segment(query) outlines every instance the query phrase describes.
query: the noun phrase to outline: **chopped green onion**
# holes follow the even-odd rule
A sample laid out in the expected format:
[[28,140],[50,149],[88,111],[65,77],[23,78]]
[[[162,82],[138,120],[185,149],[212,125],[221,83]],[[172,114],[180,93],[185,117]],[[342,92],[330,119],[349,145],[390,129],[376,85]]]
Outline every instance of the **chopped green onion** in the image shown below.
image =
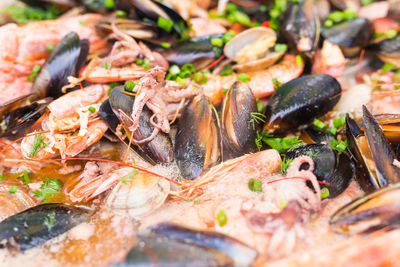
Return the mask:
[[276,19],[274,18],[278,18],[280,15],[280,11],[276,9],[272,9],[269,13],[270,17]]
[[224,44],[228,43],[235,35],[235,33],[230,31],[226,33],[225,33],[222,38]]
[[168,19],[166,19],[162,17],[158,17],[157,26],[163,29],[168,32],[171,32],[173,25],[173,21],[172,21]]
[[32,72],[37,73],[39,73],[41,70],[41,66],[37,65],[35,65],[32,70]]
[[334,127],[338,129],[345,125],[346,121],[346,115],[342,115],[340,118],[333,120],[333,123]]
[[222,92],[224,94],[226,94],[227,93],[229,89],[223,89]]
[[237,78],[238,80],[246,83],[250,81],[251,79],[246,73],[242,73],[238,75]]
[[273,86],[274,84],[274,89],[277,90],[283,83],[279,77],[277,78],[272,78]]
[[149,59],[145,59],[143,63],[143,67],[146,71],[147,70],[151,68],[150,61]]
[[361,5],[364,6],[368,5],[374,2],[374,0],[361,0]]
[[263,102],[262,104],[259,98],[256,98],[257,107],[257,111],[260,113],[262,113],[264,109],[264,107]]
[[230,13],[237,11],[237,7],[236,5],[232,3],[228,3],[226,7],[226,11]]
[[381,69],[383,73],[387,73],[393,70],[394,68],[395,70],[395,65],[389,63],[385,63],[382,68],[383,69]]
[[88,111],[92,113],[95,113],[96,112],[96,108],[92,106],[90,106],[89,108],[88,106]]
[[104,3],[104,7],[108,9],[113,9],[115,5],[114,0],[105,0]]
[[79,24],[82,26],[86,27],[88,25],[86,21],[79,21]]
[[277,43],[274,47],[274,51],[277,52],[286,52],[288,50],[288,46],[287,44],[283,44]]
[[326,20],[324,24],[325,27],[328,28],[332,27],[333,26],[333,22],[330,20]]
[[128,15],[127,14],[125,11],[121,10],[117,10],[116,12],[116,16],[120,18],[124,18]]
[[0,181],[5,179],[4,178],[4,177],[1,173],[0,175]]
[[296,63],[298,67],[299,67],[303,65],[303,60],[301,56],[300,55],[296,55]]
[[126,81],[124,87],[125,90],[131,92],[132,92],[135,86],[135,83],[133,81],[129,80],[130,81]]
[[143,65],[144,61],[144,60],[140,58],[138,59],[137,59],[135,63],[140,66]]
[[383,34],[389,39],[392,39],[396,37],[397,35],[397,31],[394,29],[392,29],[387,31]]
[[335,127],[330,127],[329,126],[328,131],[331,135],[336,136],[337,132],[337,128]]
[[314,119],[313,124],[315,126],[319,129],[320,129],[320,130],[325,128],[326,126],[327,125],[323,122],[317,119]]
[[176,79],[176,80],[180,86],[183,86],[187,84],[187,79],[186,78],[182,78],[178,76]]
[[8,191],[10,194],[13,194],[17,192],[18,188],[18,186],[14,185],[10,187]]
[[347,9],[343,11],[343,15],[346,20],[352,19],[356,18],[357,14],[355,10],[351,9]]
[[222,47],[224,44],[223,39],[219,38],[214,38],[216,37],[212,38],[211,39],[211,44],[215,46]]
[[47,44],[45,49],[48,51],[50,51],[54,50],[54,45],[52,44]]
[[23,172],[18,178],[22,180],[24,184],[28,185],[30,182],[29,175],[28,171],[24,170]]
[[254,192],[260,192],[264,191],[262,189],[262,182],[260,180],[252,178],[252,179],[249,180],[248,185],[249,190],[253,191]]
[[171,47],[171,44],[167,42],[161,42],[160,44],[162,47],[167,49]]
[[102,66],[104,69],[110,69],[111,68],[111,64],[108,62],[104,62]]
[[285,200],[281,200],[280,203],[281,210],[282,208],[283,210],[286,206],[287,208],[288,203],[289,202]]
[[328,19],[334,22],[334,23],[338,23],[344,20],[344,13],[339,11],[335,11],[331,13],[330,13],[328,17]]
[[338,141],[335,139],[333,139],[330,144],[331,148],[340,152],[344,152],[346,149],[348,145],[346,141],[340,140],[342,141]]
[[251,23],[250,19],[248,15],[244,13],[239,11],[235,11],[228,16],[228,20],[232,22],[237,22],[246,26],[250,26],[251,24]]
[[227,223],[227,217],[224,211],[222,210],[220,210],[217,214],[216,218],[219,225],[221,227],[225,226]]
[[321,189],[321,199],[324,199],[329,197],[330,193],[328,188],[326,187],[325,187]]
[[208,80],[208,78],[204,75],[206,74],[202,73],[199,72],[195,74],[193,78],[193,80],[197,83],[201,84],[205,84]]
[[196,71],[196,70],[193,64],[191,63],[186,63],[188,64],[184,64],[181,68],[182,71],[186,71],[190,73],[191,74],[195,73]]
[[180,70],[179,66],[175,65],[172,65],[169,69],[169,73],[173,74],[171,75],[176,75],[180,73],[181,70]]
[[233,70],[232,68],[228,66],[229,67],[225,67],[223,71],[220,71],[222,72],[218,75],[223,76],[228,76],[233,74]]

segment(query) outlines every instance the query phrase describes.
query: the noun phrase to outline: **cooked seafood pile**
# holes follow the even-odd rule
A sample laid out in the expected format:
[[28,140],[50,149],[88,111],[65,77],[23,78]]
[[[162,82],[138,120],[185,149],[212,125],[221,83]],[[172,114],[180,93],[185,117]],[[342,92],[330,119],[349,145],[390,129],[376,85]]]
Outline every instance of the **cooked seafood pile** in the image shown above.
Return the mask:
[[229,1],[153,0],[24,0],[6,4],[0,14],[0,266],[43,266],[165,266],[382,266],[397,266],[400,252],[397,246],[400,235],[400,53],[400,13],[398,0],[375,1],[371,0],[233,0]]

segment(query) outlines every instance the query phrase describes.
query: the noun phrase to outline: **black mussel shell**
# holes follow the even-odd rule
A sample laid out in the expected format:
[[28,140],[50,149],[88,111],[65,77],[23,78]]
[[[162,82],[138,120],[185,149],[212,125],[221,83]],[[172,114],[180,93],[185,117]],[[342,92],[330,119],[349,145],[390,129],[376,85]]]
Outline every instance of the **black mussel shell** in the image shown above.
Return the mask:
[[151,255],[147,253],[150,249],[158,259],[161,266],[170,264],[182,266],[251,266],[255,260],[258,254],[255,250],[236,240],[223,234],[209,231],[198,231],[172,223],[161,223],[142,230],[138,235],[140,242],[129,252],[124,266],[130,264],[137,265],[151,263]]
[[396,66],[396,68],[400,68],[400,36],[396,36],[395,38],[391,39],[387,39],[383,40],[376,44],[371,45],[369,48],[372,51],[376,52],[379,58],[384,62],[392,64]]
[[330,3],[335,7],[338,9],[342,10],[351,9],[356,11],[360,9],[361,4],[360,0],[330,0]]
[[299,52],[306,53],[311,56],[318,44],[320,33],[320,24],[318,16],[315,9],[314,2],[311,0],[303,0],[305,1],[290,2],[284,16],[282,28],[282,32],[285,37],[288,41],[291,46]]
[[[6,111],[6,107],[0,107],[1,110],[3,110],[1,118],[0,129],[0,137],[5,137],[15,139],[20,137],[25,134],[25,131],[43,115],[46,109],[47,105],[51,102],[52,98],[45,98],[29,104]],[[18,105],[18,100],[17,102],[13,102]],[[9,108],[13,105],[8,105]]]
[[193,98],[191,102],[186,106],[182,113],[178,123],[178,128],[175,140],[175,159],[183,177],[183,178],[193,180],[200,176],[203,172],[205,170],[217,164],[220,160],[220,142],[219,129],[214,111],[211,107],[211,103],[204,96],[200,95]]
[[210,36],[194,38],[190,40],[177,44],[161,53],[170,64],[183,65],[188,63],[192,63],[197,70],[205,67],[208,65],[223,53],[223,48],[213,46],[211,43],[211,38],[219,38],[223,35],[210,35]]
[[359,52],[360,48],[366,47],[369,43],[373,35],[373,30],[372,23],[366,19],[362,18],[358,18],[346,21],[328,28],[322,29],[322,36],[327,40],[335,44],[339,45],[342,49],[346,56],[352,56]]
[[257,151],[257,147],[254,140],[257,138],[257,132],[261,130],[263,122],[265,121],[263,115],[258,113],[256,100],[253,94],[247,84],[240,82],[235,82],[226,94],[222,108],[221,121],[222,138],[224,151],[224,160],[240,156],[244,154],[255,152]]
[[[115,134],[116,128],[115,126],[121,123],[124,127],[124,131],[129,131],[124,123],[128,123],[130,117],[126,118],[126,116],[130,116],[134,101],[134,97],[124,93],[124,86],[119,86],[112,89],[109,98],[109,103],[113,112],[117,118],[117,122],[114,120],[116,119],[110,112],[107,102],[104,103],[104,105],[99,114],[103,120]],[[172,144],[170,137],[166,134],[162,132],[159,132],[154,139],[147,143],[141,144],[132,144],[138,148],[134,150],[137,152],[151,163],[154,164],[158,163],[165,164],[171,163],[174,159]],[[146,107],[144,107],[139,120],[139,126],[135,132],[134,135],[136,139],[143,139],[151,135],[155,126],[151,126],[150,119],[153,113]],[[128,138],[122,141],[128,144],[130,143]]]
[[311,123],[314,119],[323,115],[332,109],[340,99],[341,87],[337,80],[331,76],[324,74],[315,74],[313,75],[305,75],[289,82],[283,85],[277,89],[270,99],[265,109],[264,113],[266,116],[266,123],[263,129],[268,132],[282,132],[306,126]]
[[[285,159],[293,159],[303,155],[311,157],[314,162],[314,173],[319,181],[330,183],[328,184],[320,184],[321,188],[327,187],[329,191],[329,198],[335,197],[342,193],[348,186],[351,180],[355,175],[355,167],[351,158],[344,153],[339,153],[331,148],[330,146],[321,144],[308,144],[289,149],[285,154]],[[300,166],[306,170],[309,166]]]
[[11,247],[16,244],[22,252],[34,247],[38,246],[49,240],[62,234],[88,219],[89,214],[85,210],[64,204],[54,203],[50,203],[33,207],[17,214],[11,216],[0,222],[0,240],[2,241],[0,247]]
[[77,33],[71,32],[65,36],[58,44],[48,57],[33,85],[33,91],[39,99],[48,96],[56,98],[62,95],[61,88],[68,83],[67,76],[76,76],[86,60],[89,50],[89,42],[86,40],[81,42]]

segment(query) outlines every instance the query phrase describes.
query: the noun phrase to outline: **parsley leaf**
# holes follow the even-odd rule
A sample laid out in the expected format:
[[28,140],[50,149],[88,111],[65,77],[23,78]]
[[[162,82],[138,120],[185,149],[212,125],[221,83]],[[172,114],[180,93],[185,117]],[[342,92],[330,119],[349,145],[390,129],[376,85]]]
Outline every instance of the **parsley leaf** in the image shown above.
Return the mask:
[[304,142],[300,140],[297,136],[292,138],[288,137],[279,138],[275,138],[268,134],[264,132],[261,134],[263,134],[262,141],[272,148],[276,150],[281,153],[282,152],[287,150],[292,147],[297,146],[304,144]]
[[135,169],[133,170],[126,175],[119,179],[119,181],[124,182],[122,183],[126,184],[130,182],[134,179],[138,172],[139,171]]
[[51,214],[48,214],[48,217],[45,217],[44,223],[47,227],[49,232],[50,231],[51,231],[53,227],[57,224],[55,221],[55,217],[56,215],[54,210]]
[[61,185],[59,180],[57,179],[44,178],[43,182],[40,188],[42,190],[37,190],[33,192],[39,199],[44,201],[45,203],[48,202],[50,197],[54,195],[59,193],[61,190]]

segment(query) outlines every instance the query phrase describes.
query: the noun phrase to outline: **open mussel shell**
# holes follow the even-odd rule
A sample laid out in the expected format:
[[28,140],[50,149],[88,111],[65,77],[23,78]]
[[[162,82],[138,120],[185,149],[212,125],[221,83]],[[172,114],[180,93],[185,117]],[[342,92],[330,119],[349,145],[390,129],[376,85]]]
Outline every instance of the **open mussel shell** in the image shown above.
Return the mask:
[[[0,107],[0,109],[2,112],[0,127],[0,137],[4,137],[11,138],[15,139],[22,136],[32,124],[34,124],[44,113],[48,104],[50,104],[52,98],[43,98],[45,99],[38,100],[31,103],[24,103],[24,106],[18,107],[20,103],[17,101],[12,104],[7,104],[6,107]],[[26,102],[26,97],[22,100]],[[11,107],[15,105],[15,110]]]
[[400,227],[400,182],[383,188],[361,197],[354,200],[340,209],[331,217],[330,222],[331,228],[336,232],[344,234],[352,234],[369,233],[377,230],[384,229],[389,230]]
[[161,53],[170,64],[183,65],[188,63],[192,63],[197,70],[201,69],[205,67],[215,60],[222,52],[222,48],[215,48],[211,43],[211,38],[220,38],[223,36],[219,34],[217,35],[213,35],[201,37],[193,38],[187,41],[182,42],[175,45],[170,48],[165,50]]
[[240,33],[230,40],[224,47],[224,53],[227,58],[234,60],[237,64],[232,67],[238,71],[254,71],[266,68],[274,64],[277,60],[283,56],[284,52],[277,52],[271,51],[275,44],[277,37],[275,31],[269,28],[263,27],[258,27],[254,28],[251,28]]
[[97,32],[102,36],[107,36],[113,33],[112,27],[112,23],[114,23],[116,28],[122,32],[136,39],[146,40],[156,38],[158,34],[158,30],[156,26],[152,24],[136,20],[120,18],[104,17],[97,21],[95,27]]
[[264,127],[264,131],[270,132],[282,132],[304,126],[310,124],[314,119],[323,115],[332,109],[340,99],[341,87],[337,80],[331,76],[324,74],[315,74],[313,75],[305,75],[296,79],[292,80],[278,88],[269,100],[264,112],[266,118],[266,123]]
[[161,2],[150,0],[115,0],[117,8],[130,12],[133,8],[137,16],[141,19],[149,19],[157,23],[159,17],[175,22],[173,24],[173,28],[175,32],[182,36],[184,33],[186,27],[188,26],[186,22],[177,11],[176,11],[169,5],[165,2]]
[[39,99],[47,96],[56,98],[62,95],[61,88],[68,83],[67,76],[76,76],[86,60],[89,50],[89,42],[86,40],[80,40],[76,32],[72,32],[63,37],[63,38],[57,45],[48,57],[40,72],[36,78],[32,88],[33,92]]
[[255,98],[247,84],[240,82],[235,82],[226,94],[222,108],[221,121],[222,138],[224,151],[224,160],[240,156],[244,154],[255,152],[258,150],[254,140],[256,139],[258,131],[261,131],[262,125],[264,120],[262,114],[258,114],[257,109],[257,104]]
[[[329,191],[329,198],[335,197],[342,193],[348,186],[351,180],[355,175],[355,167],[351,158],[344,153],[340,153],[332,149],[330,146],[322,144],[309,144],[291,148],[286,152],[284,157],[287,159],[294,159],[300,156],[310,156],[314,162],[314,173],[319,181],[330,183],[328,184],[320,184],[321,188],[327,187]],[[301,166],[302,169],[307,169],[309,166]]]
[[364,116],[363,115],[364,134],[353,119],[346,116],[346,134],[350,150],[356,160],[357,166],[357,176],[358,182],[364,191],[371,192],[379,188],[381,188],[389,184],[400,182],[400,172],[398,168],[393,165],[393,163],[396,158],[395,154],[391,147],[382,130],[376,121],[364,106],[363,108]]
[[361,48],[366,47],[369,43],[373,35],[373,28],[371,22],[364,18],[357,18],[355,19],[346,21],[328,28],[326,28],[322,31],[322,35],[324,38],[332,43],[339,45],[345,55],[349,57],[357,55]]
[[372,51],[376,52],[379,58],[386,63],[394,64],[396,68],[400,68],[400,36],[396,36],[395,38],[391,39],[387,39],[383,40],[376,44],[371,45],[370,48]]
[[216,115],[210,102],[202,94],[194,97],[190,103],[185,108],[182,113],[178,123],[178,128],[175,140],[175,147],[174,149],[176,162],[182,174],[183,178],[193,180],[200,176],[204,171],[220,162],[220,143],[219,128],[216,119]]
[[335,7],[338,9],[342,10],[351,9],[357,11],[361,6],[361,1],[359,0],[330,0],[330,3]]
[[9,248],[15,246],[22,252],[34,247],[38,246],[49,240],[62,234],[79,224],[85,221],[89,216],[86,210],[64,204],[54,203],[44,204],[30,208],[24,211],[7,218],[0,223],[0,240],[2,241],[0,247],[4,247]]
[[[152,134],[154,127],[150,122],[150,119],[153,113],[146,107],[144,107],[139,119],[139,125],[135,133],[129,132],[128,128],[131,121],[131,114],[135,98],[131,95],[124,93],[124,86],[119,86],[112,89],[109,98],[109,103],[113,112],[117,117],[117,126],[121,123],[127,137],[122,141],[128,144],[130,143],[129,138],[133,134],[136,140],[144,139]],[[174,159],[172,144],[171,140],[168,135],[160,131],[150,142],[141,144],[133,144],[139,149],[135,149],[139,154],[153,164],[159,163],[164,164],[170,164]],[[101,117],[114,133],[116,132],[116,121],[114,116],[110,113],[110,109],[105,101],[102,106],[99,114]]]
[[[115,266],[124,266],[128,265],[143,266],[152,263],[152,255],[156,258],[161,266],[173,265],[182,266],[251,266],[255,260],[258,254],[255,250],[236,240],[223,234],[209,231],[199,231],[181,226],[173,223],[160,223],[160,224],[152,226],[141,231],[138,235],[139,242],[129,253],[124,263]],[[147,253],[150,249],[154,254]]]
[[400,143],[400,114],[376,114],[378,115],[374,115],[375,120],[377,121],[381,128],[385,136],[392,145],[399,145]]
[[318,16],[315,5],[313,0],[305,0],[301,1],[295,2],[290,2],[283,19],[283,23],[282,30],[283,34],[286,38],[291,46],[301,53],[304,53],[311,56],[318,44],[320,33],[320,24]]

